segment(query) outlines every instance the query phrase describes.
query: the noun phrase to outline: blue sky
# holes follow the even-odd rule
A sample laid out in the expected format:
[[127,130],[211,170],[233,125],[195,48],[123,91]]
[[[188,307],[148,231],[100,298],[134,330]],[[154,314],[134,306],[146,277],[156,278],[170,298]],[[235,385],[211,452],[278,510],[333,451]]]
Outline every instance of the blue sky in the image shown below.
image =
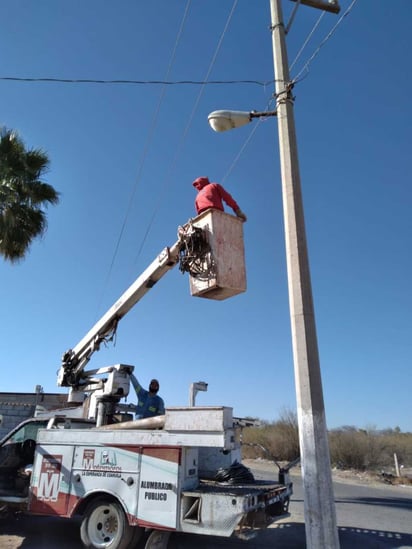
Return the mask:
[[[165,246],[175,243],[177,227],[194,215],[192,179],[204,174],[226,186],[249,217],[244,227],[248,286],[246,293],[222,302],[189,297],[189,280],[175,268],[120,322],[116,344],[94,354],[90,368],[119,363],[134,364],[137,377],[145,386],[153,376],[159,377],[166,405],[187,405],[190,382],[201,380],[209,382],[209,392],[199,394],[198,404],[233,406],[235,415],[277,419],[283,411],[296,409],[287,284],[278,142],[276,118],[218,135],[207,125],[207,114],[215,109],[265,110],[273,95],[273,69],[269,1],[165,0],[107,2],[75,0],[18,1],[1,4],[0,124],[17,130],[28,146],[45,148],[52,162],[46,178],[61,194],[60,205],[48,209],[48,230],[44,238],[34,243],[27,258],[15,266],[1,261],[1,391],[32,391],[38,383],[48,392],[65,391],[55,386],[62,353],[75,345]],[[295,117],[327,423],[330,428],[346,425],[383,428],[399,426],[403,431],[412,431],[411,404],[411,211],[410,158],[411,126],[411,0],[358,0],[295,84]],[[6,77],[105,80],[211,81],[256,80],[267,85],[241,84],[174,85],[25,82]],[[322,12],[301,5],[287,38],[289,59],[292,64]],[[325,14],[291,72],[296,77],[352,2],[341,0],[341,15]],[[283,0],[284,19],[288,20],[295,3]]]

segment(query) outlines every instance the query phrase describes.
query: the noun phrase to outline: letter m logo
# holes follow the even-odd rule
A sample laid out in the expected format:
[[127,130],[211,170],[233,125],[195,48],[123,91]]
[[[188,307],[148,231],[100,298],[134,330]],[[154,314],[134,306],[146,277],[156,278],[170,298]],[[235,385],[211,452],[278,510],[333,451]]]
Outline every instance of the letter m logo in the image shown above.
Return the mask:
[[62,460],[62,455],[58,456],[44,456],[41,468],[37,493],[37,497],[39,500],[55,502],[58,498],[60,479]]
[[94,465],[95,457],[95,450],[93,449],[84,449],[83,454],[83,467],[84,469],[89,470],[93,469]]

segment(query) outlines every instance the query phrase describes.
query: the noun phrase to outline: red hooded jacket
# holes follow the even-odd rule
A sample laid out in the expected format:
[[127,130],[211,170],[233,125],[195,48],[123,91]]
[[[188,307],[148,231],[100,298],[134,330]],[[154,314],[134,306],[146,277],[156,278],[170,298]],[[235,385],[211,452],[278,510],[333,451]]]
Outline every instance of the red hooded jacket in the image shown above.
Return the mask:
[[196,212],[199,214],[209,208],[212,208],[224,211],[223,201],[235,211],[240,208],[231,195],[218,183],[211,183],[207,177],[198,177],[193,183],[193,185],[198,191],[195,201]]

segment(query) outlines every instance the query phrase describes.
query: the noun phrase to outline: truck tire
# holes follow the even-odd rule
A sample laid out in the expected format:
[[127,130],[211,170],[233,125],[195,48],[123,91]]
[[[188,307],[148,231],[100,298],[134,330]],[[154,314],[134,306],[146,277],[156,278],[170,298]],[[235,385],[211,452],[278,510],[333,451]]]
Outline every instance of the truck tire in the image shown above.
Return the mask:
[[153,530],[147,540],[145,545],[145,549],[167,549],[169,539],[170,535],[170,531]]
[[142,532],[141,528],[137,526],[130,526],[128,522],[122,507],[118,502],[107,498],[98,498],[91,502],[87,507],[83,516],[80,529],[80,534],[83,545],[87,548],[94,549],[127,549],[135,547],[141,536]]

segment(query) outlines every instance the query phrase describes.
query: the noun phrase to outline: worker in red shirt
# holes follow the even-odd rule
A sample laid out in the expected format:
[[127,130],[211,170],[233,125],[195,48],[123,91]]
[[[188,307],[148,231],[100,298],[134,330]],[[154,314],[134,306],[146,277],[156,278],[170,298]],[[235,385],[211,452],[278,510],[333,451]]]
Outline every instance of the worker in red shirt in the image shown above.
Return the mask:
[[237,217],[239,217],[242,221],[246,221],[247,219],[246,215],[242,212],[238,205],[231,195],[218,183],[211,183],[207,177],[199,177],[193,182],[193,186],[197,189],[198,193],[195,200],[195,205],[197,213],[199,214],[208,209],[213,208],[222,211],[224,211],[223,201],[232,208]]

